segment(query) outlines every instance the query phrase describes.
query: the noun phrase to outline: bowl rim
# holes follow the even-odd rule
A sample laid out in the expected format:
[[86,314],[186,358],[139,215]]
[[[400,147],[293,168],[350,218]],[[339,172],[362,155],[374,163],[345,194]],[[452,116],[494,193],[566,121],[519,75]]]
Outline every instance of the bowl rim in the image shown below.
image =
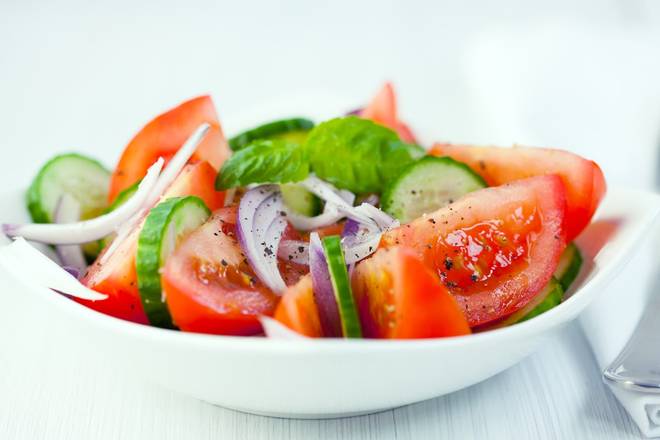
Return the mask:
[[[606,262],[595,275],[558,306],[534,318],[512,326],[467,335],[442,338],[385,340],[373,339],[314,338],[298,339],[272,339],[259,336],[238,336],[216,335],[169,330],[119,319],[91,309],[49,289],[36,286],[5,270],[7,277],[13,279],[17,286],[23,286],[66,312],[91,324],[127,335],[164,343],[202,346],[212,349],[226,349],[251,352],[256,350],[273,354],[303,353],[316,354],[330,350],[338,353],[377,352],[394,350],[403,351],[435,349],[474,345],[505,338],[542,333],[575,317],[592,301],[603,287],[621,272],[634,253],[634,249],[642,240],[646,231],[652,227],[660,212],[660,195],[652,192],[619,188],[610,188],[605,199],[636,200],[635,204],[643,207],[643,215],[623,217],[626,223],[635,223],[634,236],[631,240],[625,240],[617,254]],[[7,198],[16,191],[2,191],[0,198]],[[599,219],[598,212],[594,219]]]

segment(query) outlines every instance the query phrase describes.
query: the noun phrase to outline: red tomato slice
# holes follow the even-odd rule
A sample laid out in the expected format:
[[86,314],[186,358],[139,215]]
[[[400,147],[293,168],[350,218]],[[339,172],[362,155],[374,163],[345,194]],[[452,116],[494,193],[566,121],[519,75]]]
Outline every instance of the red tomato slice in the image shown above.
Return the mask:
[[437,278],[411,250],[400,247],[395,247],[388,249],[381,249],[372,257],[358,264],[352,276],[352,288],[363,329],[364,336],[374,338],[395,338],[399,339],[443,337],[469,334],[470,330],[464,314],[446,287],[439,283]]
[[110,203],[122,191],[144,177],[147,170],[159,157],[163,157],[166,161],[170,159],[199,125],[205,122],[211,123],[211,128],[193,156],[191,161],[207,161],[218,171],[229,154],[229,149],[220,126],[213,101],[209,96],[202,96],[185,102],[177,107],[162,114],[147,124],[130,142],[125,149],[111,178],[109,197]]
[[540,175],[553,174],[559,175],[566,187],[567,210],[565,227],[568,240],[573,240],[589,223],[606,191],[606,184],[602,172],[596,163],[566,151],[551,149],[518,147],[510,148],[468,146],[461,145],[437,144],[430,150],[430,154],[438,156],[448,156],[467,164],[484,178],[489,185],[496,186],[516,180]]
[[415,136],[407,125],[399,120],[397,110],[396,97],[393,86],[390,82],[386,82],[369,104],[360,112],[360,117],[372,120],[393,130],[395,130],[403,141],[412,143],[416,143]]
[[219,209],[207,222],[188,236],[168,259],[162,274],[162,285],[167,304],[175,324],[183,331],[231,335],[252,335],[260,333],[262,329],[258,319],[258,315],[272,315],[279,298],[258,280],[243,253],[235,237],[236,207]]
[[[99,301],[91,301],[80,299],[75,300],[103,313],[123,319],[140,323],[148,324],[138,292],[135,260],[139,235],[142,227],[142,223],[119,245],[114,254],[102,265],[103,252],[89,269],[82,281],[83,284],[97,291],[107,294],[109,298]],[[215,184],[216,170],[206,162],[199,163],[187,165],[164,194],[163,199],[180,196],[193,195],[200,197],[211,210],[222,206],[224,201],[224,192],[215,191]]]
[[385,247],[402,246],[413,250],[437,275],[461,305],[471,327],[483,325],[509,315],[526,305],[546,286],[556,267],[567,240],[563,228],[565,212],[565,188],[560,178],[554,174],[516,181],[503,186],[488,188],[468,194],[454,203],[384,234],[381,245]]
[[303,335],[310,337],[323,337],[320,320],[313,293],[311,277],[308,275],[300,279],[298,283],[288,288],[283,295],[274,315],[274,318],[289,328]]

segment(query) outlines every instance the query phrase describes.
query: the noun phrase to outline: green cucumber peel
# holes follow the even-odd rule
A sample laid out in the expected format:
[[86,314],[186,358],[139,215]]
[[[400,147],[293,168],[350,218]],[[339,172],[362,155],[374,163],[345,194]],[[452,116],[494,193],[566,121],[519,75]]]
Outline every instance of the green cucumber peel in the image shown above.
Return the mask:
[[246,147],[256,140],[266,140],[281,139],[290,142],[302,144],[306,138],[308,133],[314,126],[314,122],[305,118],[291,118],[289,119],[279,120],[267,123],[241,133],[231,138],[228,142],[230,147],[234,152]]
[[540,293],[545,296],[542,301],[535,307],[516,322],[519,323],[531,319],[555,307],[561,303],[564,291],[561,284],[557,279],[553,277],[545,288],[543,293]]
[[358,313],[353,297],[344,256],[341,247],[341,241],[339,236],[328,236],[322,240],[322,244],[327,263],[331,281],[338,307],[343,334],[345,338],[362,338],[362,331]]
[[152,208],[146,219],[139,236],[136,259],[136,269],[139,293],[146,314],[151,324],[158,327],[175,329],[172,319],[162,294],[160,271],[165,264],[167,257],[173,252],[176,245],[184,236],[204,223],[210,215],[210,211],[200,198],[193,196],[169,198]]
[[565,292],[568,290],[577,277],[583,264],[583,258],[579,249],[574,243],[569,243],[567,247],[560,258],[559,263],[554,275],[560,282]]
[[77,153],[66,153],[54,157],[44,164],[33,180],[26,194],[26,204],[32,219],[35,223],[52,223],[54,210],[62,194],[67,193],[76,199],[81,205],[81,219],[89,219],[101,215],[107,207],[107,197],[110,179],[110,173],[101,163],[96,160]]

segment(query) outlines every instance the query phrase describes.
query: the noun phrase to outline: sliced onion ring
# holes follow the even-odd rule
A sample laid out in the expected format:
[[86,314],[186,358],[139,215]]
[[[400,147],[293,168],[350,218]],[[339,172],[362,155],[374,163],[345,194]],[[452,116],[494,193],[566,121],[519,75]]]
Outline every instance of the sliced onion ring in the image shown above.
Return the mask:
[[126,221],[117,228],[115,237],[102,255],[100,261],[102,265],[111,257],[119,246],[139,223],[143,218],[148,210],[156,204],[163,194],[180,173],[192,156],[210,128],[209,123],[203,123],[192,134],[172,158],[158,178],[150,194],[144,201],[141,207]]
[[[53,216],[54,223],[61,224],[66,224],[79,221],[81,216],[81,204],[72,196],[65,193],[60,198],[57,203]],[[87,265],[81,245],[74,245],[57,245],[56,250],[61,266],[76,270],[78,274],[76,277],[85,272]]]
[[140,183],[136,192],[129,200],[117,209],[109,213],[93,219],[67,224],[27,224],[21,225],[3,224],[2,229],[5,234],[12,237],[20,236],[33,241],[51,244],[80,244],[98,240],[114,232],[117,227],[129,219],[140,209],[151,193],[156,184],[161,169],[163,165],[163,159],[161,158],[149,168],[146,176]]
[[302,335],[287,327],[278,321],[268,316],[260,316],[259,320],[264,330],[266,337],[274,339],[289,340],[300,340],[311,339],[306,336]]
[[298,264],[305,265],[309,265],[309,244],[306,242],[298,240],[282,240],[278,249],[278,257],[284,261],[290,261]]
[[208,132],[210,128],[210,124],[206,123],[202,123],[189,137],[170,160],[160,175],[156,184],[149,198],[145,201],[144,208],[149,209],[158,202],[159,199],[165,191],[177,177],[193,155],[197,148]]
[[303,231],[310,231],[324,227],[335,223],[342,219],[344,215],[338,211],[334,205],[327,202],[323,213],[313,217],[309,217],[295,213],[284,205],[284,210],[290,223],[297,229]]
[[277,250],[287,222],[282,215],[283,208],[280,194],[276,185],[264,185],[251,189],[245,193],[239,204],[238,213],[237,237],[241,246],[257,277],[270,289],[280,295],[285,290],[286,286],[277,266]]
[[309,255],[310,274],[312,279],[313,293],[319,314],[319,319],[324,337],[342,337],[342,330],[338,306],[330,276],[329,270],[326,258],[319,235],[315,233],[310,234]]
[[0,247],[0,264],[6,269],[24,282],[39,287],[48,288],[67,295],[89,300],[101,300],[106,299],[107,295],[95,291],[84,286],[73,276],[22,238],[18,237],[13,243]]
[[383,211],[379,209],[373,205],[365,202],[355,209],[360,212],[372,219],[381,231],[388,230],[399,226],[400,225],[399,221],[393,218]]

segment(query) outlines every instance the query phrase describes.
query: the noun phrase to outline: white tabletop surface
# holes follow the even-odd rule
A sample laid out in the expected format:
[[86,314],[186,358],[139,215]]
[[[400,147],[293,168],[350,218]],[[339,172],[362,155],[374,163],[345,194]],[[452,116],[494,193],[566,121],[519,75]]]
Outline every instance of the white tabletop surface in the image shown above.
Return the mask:
[[[293,1],[258,4],[165,2],[141,7],[124,0],[93,8],[82,2],[65,4],[0,1],[0,185],[23,188],[40,163],[55,151],[75,149],[94,154],[111,165],[132,133],[153,114],[188,97],[205,92],[213,93],[221,116],[248,109],[252,103],[295,89],[330,87],[355,98],[346,108],[365,100],[383,79],[394,79],[399,89],[404,114],[414,114],[420,125],[433,126],[455,140],[481,139],[487,134],[478,130],[480,113],[471,103],[461,64],[472,42],[494,28],[525,20],[591,20],[602,24],[628,22],[643,26],[660,17],[658,8],[648,9],[648,2],[585,1],[576,6],[570,1],[545,2],[545,6],[513,1],[467,6],[441,6],[434,2],[334,2],[322,7],[315,2]],[[604,385],[581,330],[576,324],[563,329],[526,361],[487,381],[451,395],[375,415],[336,420],[312,421],[272,419],[233,412],[152,386],[130,375],[109,370],[95,355],[74,344],[43,306],[19,295],[5,275],[0,279],[0,439],[175,438],[299,439],[334,438],[377,439],[463,438],[614,439],[639,438],[638,430]]]

